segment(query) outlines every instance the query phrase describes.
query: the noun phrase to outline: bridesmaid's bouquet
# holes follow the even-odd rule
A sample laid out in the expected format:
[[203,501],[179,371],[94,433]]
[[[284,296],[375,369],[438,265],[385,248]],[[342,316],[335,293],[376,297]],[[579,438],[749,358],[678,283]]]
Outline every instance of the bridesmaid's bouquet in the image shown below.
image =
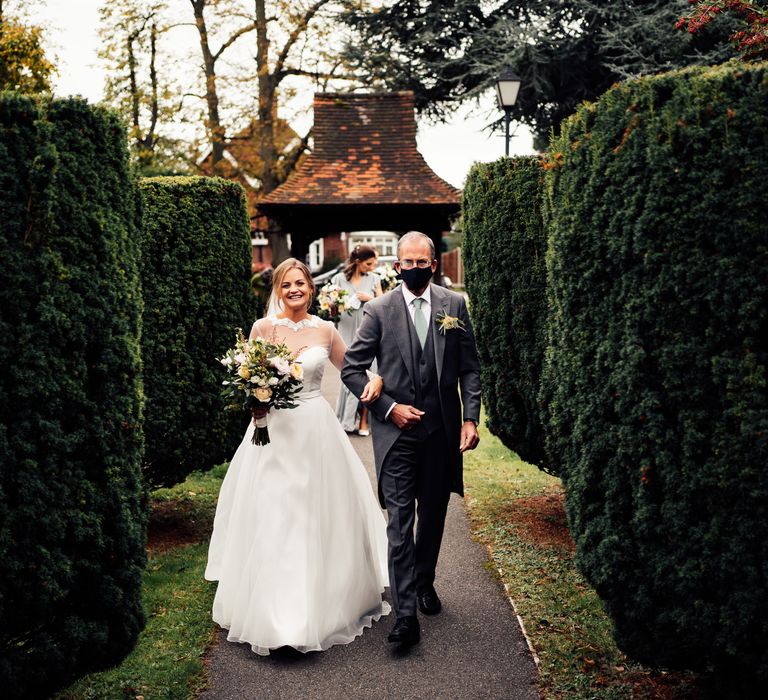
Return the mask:
[[[296,407],[295,397],[303,385],[303,370],[295,356],[285,344],[259,338],[251,340],[245,338],[241,329],[237,329],[237,340],[235,346],[227,351],[220,361],[227,371],[228,378],[222,382],[225,387],[221,393],[228,402],[226,410],[261,408],[287,409]],[[258,446],[270,443],[266,416],[257,420],[252,442]]]
[[351,310],[349,294],[348,290],[331,283],[326,283],[319,291],[317,296],[318,308],[317,315],[323,319],[338,323],[342,313],[348,312]]
[[391,265],[385,263],[378,267],[375,272],[379,276],[383,293],[389,291],[397,286],[400,280],[398,274]]

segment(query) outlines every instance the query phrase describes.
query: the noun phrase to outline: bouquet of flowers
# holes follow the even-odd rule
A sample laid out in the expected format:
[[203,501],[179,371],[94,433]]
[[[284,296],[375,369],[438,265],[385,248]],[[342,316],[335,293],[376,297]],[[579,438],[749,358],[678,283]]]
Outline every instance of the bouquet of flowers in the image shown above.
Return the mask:
[[[303,384],[303,371],[300,363],[296,362],[294,355],[285,344],[259,338],[251,340],[245,338],[241,329],[237,329],[237,340],[235,346],[227,351],[220,361],[227,371],[228,378],[221,383],[225,386],[221,394],[229,401],[226,410],[261,408],[287,409],[296,407],[295,396],[301,389]],[[270,443],[266,416],[256,421],[256,427],[252,440],[253,444],[264,445]]]
[[378,267],[375,272],[380,278],[382,290],[384,293],[395,288],[399,282],[398,274],[391,265],[385,263]]
[[331,283],[327,283],[319,290],[317,298],[318,306],[318,317],[338,323],[342,313],[349,312],[351,308],[348,290],[342,288],[337,285]]

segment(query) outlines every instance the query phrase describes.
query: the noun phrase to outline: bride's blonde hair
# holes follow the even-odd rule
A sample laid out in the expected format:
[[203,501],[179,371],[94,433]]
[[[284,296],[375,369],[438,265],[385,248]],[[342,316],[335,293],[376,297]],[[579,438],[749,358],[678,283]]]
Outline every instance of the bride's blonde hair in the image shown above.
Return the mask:
[[268,316],[283,310],[282,301],[280,298],[280,290],[283,280],[289,271],[293,269],[297,269],[301,271],[306,280],[310,290],[310,294],[307,305],[308,310],[311,306],[316,292],[316,288],[309,269],[304,263],[294,258],[288,258],[281,263],[274,269],[272,281],[272,289],[270,301],[267,312]]

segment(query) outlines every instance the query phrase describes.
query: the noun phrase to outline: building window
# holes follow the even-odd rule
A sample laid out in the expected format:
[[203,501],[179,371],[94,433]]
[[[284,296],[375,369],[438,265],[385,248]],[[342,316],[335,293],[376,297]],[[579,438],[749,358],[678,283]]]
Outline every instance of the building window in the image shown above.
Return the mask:
[[363,231],[351,233],[349,237],[349,249],[351,250],[357,244],[364,244],[369,245],[375,248],[379,256],[392,256],[396,255],[398,237],[395,233],[383,231]]
[[309,245],[308,264],[311,271],[315,272],[322,268],[324,260],[324,242],[322,238],[314,241]]

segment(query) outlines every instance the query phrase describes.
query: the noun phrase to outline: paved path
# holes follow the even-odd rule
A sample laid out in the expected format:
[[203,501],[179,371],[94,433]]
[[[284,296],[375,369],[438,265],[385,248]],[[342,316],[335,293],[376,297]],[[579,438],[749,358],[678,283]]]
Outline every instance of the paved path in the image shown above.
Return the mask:
[[[290,650],[279,650],[266,658],[252,654],[249,645],[226,642],[226,632],[222,631],[208,658],[210,681],[208,689],[200,696],[202,700],[266,700],[276,698],[283,700],[436,700],[534,700],[539,697],[534,685],[537,671],[515,616],[501,586],[485,568],[487,557],[484,549],[470,539],[469,528],[461,499],[454,495],[451,501],[437,574],[436,588],[443,602],[443,611],[435,617],[420,616],[422,639],[420,645],[399,653],[384,641],[394,621],[393,614],[380,620],[349,645],[333,647],[325,652],[304,654]],[[352,441],[373,480],[373,457],[370,438],[354,436]],[[339,373],[329,366],[323,384],[324,395],[334,404],[339,384]]]

